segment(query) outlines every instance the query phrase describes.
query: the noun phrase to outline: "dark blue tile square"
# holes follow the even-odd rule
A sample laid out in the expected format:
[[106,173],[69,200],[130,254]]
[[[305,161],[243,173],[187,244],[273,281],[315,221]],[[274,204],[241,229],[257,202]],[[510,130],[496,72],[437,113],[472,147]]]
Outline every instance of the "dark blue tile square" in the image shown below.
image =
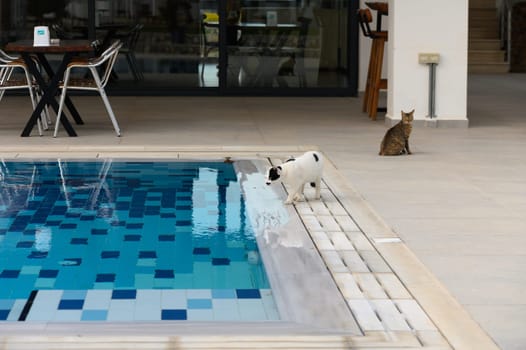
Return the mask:
[[70,242],[70,244],[77,245],[87,245],[88,243],[88,239],[86,238],[72,238]]
[[171,234],[168,234],[164,235],[159,235],[159,241],[175,241],[175,235]]
[[91,234],[94,235],[106,235],[108,234],[108,230],[106,229],[91,229]]
[[160,216],[162,218],[174,218],[177,216],[173,213],[161,213]]
[[16,246],[18,248],[31,248],[33,246],[34,242],[30,241],[20,241],[22,242],[18,242]]
[[19,274],[20,274],[20,270],[3,270],[0,274],[0,278],[18,278]]
[[176,226],[190,226],[192,225],[192,221],[190,220],[176,220]]
[[141,239],[141,235],[135,235],[131,234],[129,235],[125,235],[124,237],[124,241],[140,241]]
[[77,224],[71,223],[64,223],[59,226],[60,229],[75,229],[77,228]]
[[155,278],[174,278],[174,271],[172,270],[155,270]]
[[0,320],[2,321],[6,321],[8,318],[10,311],[11,310],[0,310]]
[[236,289],[237,298],[240,299],[260,299],[261,297],[259,289]]
[[210,248],[206,247],[197,247],[193,249],[193,254],[196,255],[209,255],[211,252]]
[[212,265],[230,265],[230,259],[228,258],[212,258]]
[[118,251],[104,251],[102,252],[101,253],[101,258],[106,259],[114,258],[118,258],[120,256],[120,252]]
[[130,224],[126,224],[126,228],[129,229],[142,229],[144,224],[142,223],[128,223]]
[[80,217],[80,221],[93,221],[95,220],[95,216],[93,215],[90,215],[86,216],[82,216]]
[[39,278],[56,278],[58,275],[59,271],[57,270],[41,270],[39,273]]
[[114,282],[116,277],[115,274],[109,273],[107,274],[97,274],[96,277],[96,282]]
[[113,226],[126,226],[126,221],[112,221],[110,225]]
[[7,233],[7,229],[0,229],[0,235],[5,235]]
[[139,254],[139,258],[142,259],[148,259],[157,258],[157,255],[155,251],[140,251]]
[[112,299],[135,299],[136,297],[136,290],[114,290],[112,294]]
[[59,310],[82,310],[84,304],[84,300],[71,300],[67,299],[69,300],[61,300],[58,307]]
[[23,231],[23,235],[34,235],[36,234],[36,230],[34,229],[28,229]]
[[61,222],[60,220],[51,220],[46,222],[46,226],[60,226]]
[[162,320],[187,320],[187,310],[181,309],[169,310],[171,309],[165,309],[167,310],[162,310],[161,317]]

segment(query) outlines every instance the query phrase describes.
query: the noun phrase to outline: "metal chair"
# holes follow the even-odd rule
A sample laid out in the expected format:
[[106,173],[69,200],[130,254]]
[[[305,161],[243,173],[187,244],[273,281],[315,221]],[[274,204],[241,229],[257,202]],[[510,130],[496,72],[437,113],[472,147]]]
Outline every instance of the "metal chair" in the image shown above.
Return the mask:
[[[59,87],[62,89],[53,138],[57,136],[58,128],[60,124],[60,117],[61,117],[67,90],[75,90],[96,91],[100,94],[113,125],[117,136],[120,136],[120,129],[112,109],[105,91],[105,87],[110,77],[113,66],[116,60],[122,45],[121,41],[116,41],[98,57],[89,59],[80,58],[71,62],[68,66],[65,72],[63,81]],[[71,71],[74,69],[86,69],[91,73],[91,77],[85,78],[71,78]],[[100,67],[105,67],[102,71],[102,77],[97,70]]]
[[143,80],[144,78],[142,71],[139,66],[135,53],[136,47],[141,33],[145,25],[138,23],[127,33],[124,35],[116,35],[115,38],[123,41],[123,46],[119,53],[125,54],[130,69],[135,81]]
[[[34,90],[35,86],[32,79],[27,66],[22,59],[9,55],[2,50],[0,50],[0,100],[2,99],[6,90],[28,89],[32,104],[33,110],[36,106],[36,99]],[[42,136],[42,128],[40,118],[37,122],[39,135]],[[17,70],[22,70],[24,78],[18,77],[15,72]]]
[[208,60],[209,56],[212,51],[219,51],[219,47],[218,34],[219,30],[218,25],[213,25],[207,22],[205,14],[201,21],[201,79],[204,79],[204,74],[205,66]]

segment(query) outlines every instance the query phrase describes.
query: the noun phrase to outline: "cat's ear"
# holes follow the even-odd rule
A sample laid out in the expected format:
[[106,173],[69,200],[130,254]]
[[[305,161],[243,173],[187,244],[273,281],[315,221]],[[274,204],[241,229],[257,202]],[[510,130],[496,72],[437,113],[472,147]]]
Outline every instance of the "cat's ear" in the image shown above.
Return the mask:
[[412,114],[410,115],[414,114],[415,110],[414,108],[413,110],[408,113],[408,114]]

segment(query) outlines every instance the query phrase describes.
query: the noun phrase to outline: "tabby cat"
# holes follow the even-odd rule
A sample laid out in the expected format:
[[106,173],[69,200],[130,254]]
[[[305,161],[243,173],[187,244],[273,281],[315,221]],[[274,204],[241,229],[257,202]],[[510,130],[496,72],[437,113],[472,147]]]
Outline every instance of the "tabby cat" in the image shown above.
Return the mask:
[[414,110],[408,113],[401,111],[402,118],[401,121],[389,129],[386,133],[381,143],[379,155],[392,155],[411,154],[409,146],[409,137],[412,130],[412,125]]

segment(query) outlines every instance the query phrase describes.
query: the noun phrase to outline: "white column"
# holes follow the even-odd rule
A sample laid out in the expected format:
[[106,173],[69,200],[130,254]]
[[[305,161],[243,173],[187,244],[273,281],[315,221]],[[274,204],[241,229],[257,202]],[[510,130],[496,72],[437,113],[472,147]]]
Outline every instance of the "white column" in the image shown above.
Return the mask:
[[440,53],[440,62],[436,68],[436,85],[435,104],[436,126],[443,127],[467,127],[467,64],[468,42],[468,0],[389,0],[389,13],[388,64],[388,94],[386,124],[396,123],[401,117],[401,110],[408,111],[415,109],[415,124],[426,124],[428,112],[429,69],[427,65],[421,65],[418,61],[418,53]]

